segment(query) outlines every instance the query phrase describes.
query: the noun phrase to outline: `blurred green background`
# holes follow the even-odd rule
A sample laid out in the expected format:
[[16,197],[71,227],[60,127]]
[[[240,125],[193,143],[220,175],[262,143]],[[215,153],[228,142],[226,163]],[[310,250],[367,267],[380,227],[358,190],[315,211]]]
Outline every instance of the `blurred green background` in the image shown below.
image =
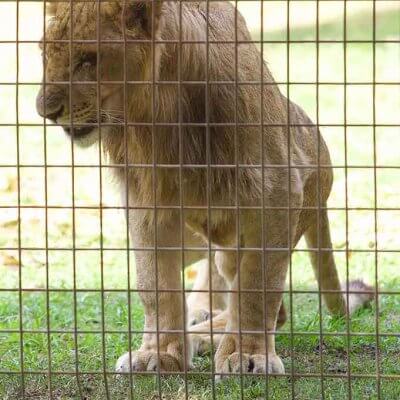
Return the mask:
[[[127,251],[111,249],[126,247],[126,227],[122,211],[106,209],[102,210],[103,228],[101,233],[99,205],[120,206],[119,196],[110,180],[107,167],[103,167],[103,191],[100,199],[99,169],[87,166],[99,163],[99,149],[74,149],[75,190],[72,194],[71,145],[60,129],[49,125],[45,139],[43,126],[21,126],[18,130],[21,215],[21,237],[18,236],[17,121],[21,124],[43,124],[35,109],[35,100],[42,74],[40,51],[35,43],[22,43],[18,46],[19,62],[19,102],[16,102],[16,80],[17,48],[15,43],[0,43],[0,290],[0,371],[20,371],[20,336],[12,331],[21,328],[46,332],[48,318],[51,330],[73,330],[76,325],[81,330],[98,332],[101,328],[101,311],[105,308],[105,329],[122,332],[105,335],[104,344],[99,333],[90,333],[78,335],[78,353],[71,333],[24,333],[24,370],[45,371],[49,369],[48,352],[50,347],[51,369],[55,371],[74,371],[74,357],[78,354],[80,372],[102,371],[102,345],[106,348],[106,367],[111,371],[117,357],[127,350],[128,305],[126,293],[105,291],[104,296],[84,289],[101,289],[102,270],[106,289],[127,289]],[[288,19],[286,1],[264,1],[264,55],[281,90],[305,109],[313,120],[323,125],[321,131],[330,149],[335,170],[335,180],[329,206],[333,208],[352,208],[347,213],[343,210],[330,210],[333,240],[338,267],[343,281],[348,265],[350,278],[363,278],[373,284],[377,271],[380,290],[400,290],[399,252],[400,248],[400,170],[391,167],[400,167],[400,88],[400,48],[400,10],[399,1],[379,1],[375,2],[376,24],[373,30],[373,1],[346,1],[346,59],[344,52],[344,1],[319,1],[319,55],[317,60],[317,7],[315,1],[291,1]],[[399,375],[400,333],[400,295],[381,295],[371,309],[362,311],[351,320],[351,332],[366,332],[366,336],[352,336],[349,343],[344,336],[324,336],[323,362],[319,361],[319,332],[318,295],[295,294],[293,311],[293,330],[308,332],[308,336],[278,335],[277,352],[282,355],[287,371],[339,374],[350,372],[375,374],[377,364],[382,374]],[[322,390],[328,399],[344,399],[349,391],[346,379],[325,379],[323,389],[318,378],[300,378],[292,382],[285,378],[269,379],[268,390],[273,399],[288,399],[294,390],[297,399],[318,399]],[[39,40],[43,30],[42,3],[20,1],[18,40]],[[382,379],[379,388],[376,379],[353,379],[351,386],[354,399],[375,399],[380,389],[382,399],[400,399],[399,381]],[[306,253],[298,252],[293,255],[293,289],[317,289]],[[0,5],[0,41],[16,41],[16,2],[2,1]],[[56,399],[79,398],[74,376],[53,376],[51,388]],[[244,14],[254,38],[260,40],[260,1],[238,1],[239,10]],[[84,375],[80,383],[83,392],[89,399],[106,398],[101,376]],[[26,376],[27,398],[46,398],[48,379],[44,374]],[[190,399],[212,399],[211,379],[195,377],[189,380]],[[0,374],[0,393],[3,399],[17,399],[20,383],[18,375]],[[135,380],[134,393],[138,399],[156,399],[156,382],[151,378]],[[162,383],[166,398],[185,398],[182,378],[168,378]],[[231,380],[215,388],[218,399],[240,398],[240,381]],[[266,396],[264,381],[244,380],[245,399],[260,399]],[[322,324],[324,332],[346,332],[346,322],[330,317],[323,308]],[[113,398],[122,398],[129,384],[111,376],[108,381]],[[131,311],[134,330],[142,329],[142,310],[137,298],[133,295]],[[379,339],[381,357],[376,361],[375,320],[378,311],[379,332],[392,333]],[[62,250],[73,246],[72,210],[56,208],[62,206],[70,207],[75,200],[75,245],[79,251]],[[33,289],[49,289],[73,289],[75,264],[75,285],[80,291],[75,296],[70,292],[40,292]],[[197,369],[210,372],[210,357],[196,360]],[[21,318],[18,292],[6,290],[20,287],[31,291],[22,293]],[[307,40],[311,43],[280,43],[288,40]],[[348,263],[346,259],[346,222],[348,226]],[[104,250],[102,254],[98,250],[102,234]],[[377,244],[375,240],[375,214],[377,219]],[[376,172],[377,198],[373,195]],[[376,80],[374,104],[372,80]],[[317,73],[319,81],[317,118]],[[30,250],[17,251],[18,244]],[[141,338],[134,335],[134,347]],[[46,300],[50,305],[49,316],[46,311]],[[379,169],[373,170],[375,157]],[[369,43],[375,34],[376,44]],[[289,19],[290,33],[285,29]],[[347,159],[347,175],[343,167]],[[306,248],[302,241],[297,248]],[[290,331],[289,322],[283,331]],[[374,112],[376,128],[372,127]]]

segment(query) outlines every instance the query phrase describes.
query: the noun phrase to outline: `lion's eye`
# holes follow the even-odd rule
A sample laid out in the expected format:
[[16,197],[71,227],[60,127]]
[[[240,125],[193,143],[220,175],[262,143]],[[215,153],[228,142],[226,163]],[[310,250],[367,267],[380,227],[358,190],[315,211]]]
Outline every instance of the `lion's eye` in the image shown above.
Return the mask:
[[87,53],[83,55],[82,56],[79,63],[81,67],[86,68],[92,67],[96,65],[97,63],[97,54],[95,53]]

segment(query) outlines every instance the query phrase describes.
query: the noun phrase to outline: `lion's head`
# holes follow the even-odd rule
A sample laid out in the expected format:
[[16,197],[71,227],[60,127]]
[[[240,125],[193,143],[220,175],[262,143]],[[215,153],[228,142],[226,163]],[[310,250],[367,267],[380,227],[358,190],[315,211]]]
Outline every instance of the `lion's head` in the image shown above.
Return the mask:
[[112,128],[113,123],[120,126],[124,119],[124,84],[128,81],[148,81],[151,69],[148,65],[151,52],[151,38],[155,33],[161,12],[161,5],[157,3],[126,0],[104,2],[68,0],[64,2],[50,2],[47,9],[51,18],[40,46],[43,52],[44,62],[44,77],[42,87],[37,97],[37,111],[43,117],[63,126],[65,132],[81,145],[89,145],[95,142],[98,137],[98,125],[102,126],[102,134],[106,135]]

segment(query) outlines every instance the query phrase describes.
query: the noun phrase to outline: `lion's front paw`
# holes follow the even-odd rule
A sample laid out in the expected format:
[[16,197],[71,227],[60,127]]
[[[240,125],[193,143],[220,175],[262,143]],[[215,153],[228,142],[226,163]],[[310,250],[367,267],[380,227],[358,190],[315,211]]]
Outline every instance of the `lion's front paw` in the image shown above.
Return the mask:
[[[219,379],[231,374],[236,374],[240,373],[247,374],[283,374],[285,370],[281,360],[273,351],[267,354],[260,354],[264,346],[261,339],[256,337],[252,338],[247,338],[246,343],[242,343],[242,346],[239,345],[237,338],[231,335],[224,335],[219,345],[215,358],[216,371],[219,375]],[[239,352],[241,349],[242,353]]]
[[280,358],[276,355],[269,355],[268,358],[264,355],[258,354],[251,354],[243,353],[241,358],[239,352],[234,352],[228,356],[222,364],[222,368],[219,372],[221,376],[225,374],[228,375],[232,373],[236,374],[240,373],[247,374],[245,373],[264,374],[267,372],[270,374],[284,374],[284,367]]
[[[158,361],[158,353],[154,351],[136,351],[131,353],[131,357],[129,356],[129,352],[124,354],[118,359],[115,367],[116,371],[121,373],[128,372],[141,372],[145,371],[149,372],[156,371],[160,368],[160,372],[167,371],[180,371],[181,369],[179,361],[174,357],[168,353],[164,352],[159,353],[160,357]],[[131,368],[128,366],[131,360]]]

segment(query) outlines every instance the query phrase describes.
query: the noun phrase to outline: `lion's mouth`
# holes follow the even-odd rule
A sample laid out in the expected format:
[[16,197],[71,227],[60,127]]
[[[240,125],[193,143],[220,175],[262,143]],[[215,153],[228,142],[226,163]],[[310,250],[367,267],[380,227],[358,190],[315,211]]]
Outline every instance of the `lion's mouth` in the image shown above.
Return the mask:
[[65,127],[63,128],[66,133],[73,138],[80,138],[85,136],[92,132],[96,127],[95,126],[91,126],[77,127],[73,126],[75,127]]

